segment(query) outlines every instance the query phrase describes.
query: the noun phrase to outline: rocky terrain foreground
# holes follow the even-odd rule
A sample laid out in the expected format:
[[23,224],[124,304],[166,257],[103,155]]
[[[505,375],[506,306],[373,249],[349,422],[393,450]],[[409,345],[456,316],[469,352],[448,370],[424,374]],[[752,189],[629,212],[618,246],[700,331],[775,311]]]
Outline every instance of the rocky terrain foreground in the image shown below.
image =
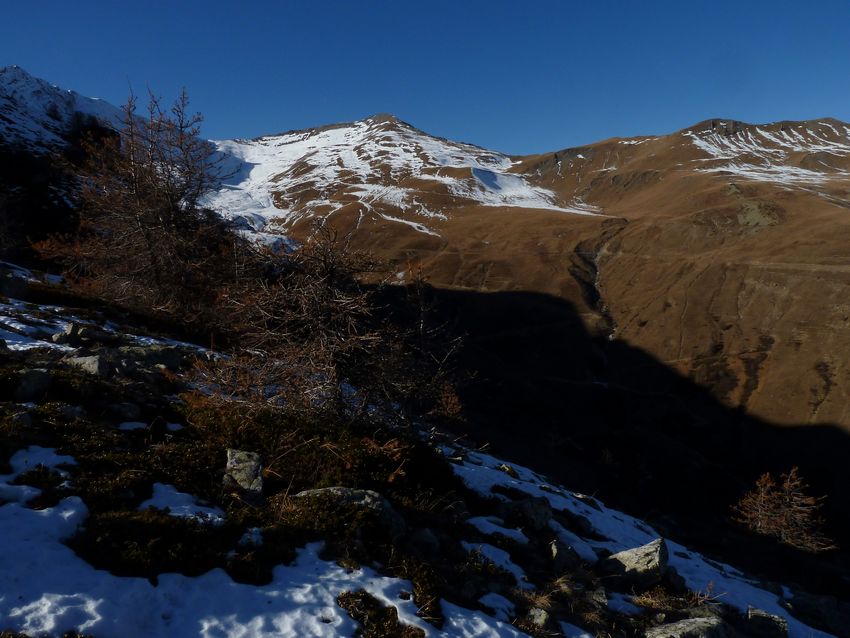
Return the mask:
[[[29,635],[156,636],[194,635],[537,636],[799,637],[841,635],[849,612],[837,600],[750,577],[665,538],[645,523],[559,485],[525,467],[472,448],[456,438],[434,430],[390,433],[383,443],[367,432],[279,431],[278,459],[265,455],[269,445],[225,424],[228,411],[208,413],[192,373],[192,362],[218,356],[205,348],[153,333],[124,316],[74,305],[59,283],[49,283],[36,273],[6,264],[2,269],[2,409],[0,520],[4,540],[0,554],[0,628]],[[361,447],[399,467],[388,477]],[[319,470],[323,478],[306,490],[298,488]]]

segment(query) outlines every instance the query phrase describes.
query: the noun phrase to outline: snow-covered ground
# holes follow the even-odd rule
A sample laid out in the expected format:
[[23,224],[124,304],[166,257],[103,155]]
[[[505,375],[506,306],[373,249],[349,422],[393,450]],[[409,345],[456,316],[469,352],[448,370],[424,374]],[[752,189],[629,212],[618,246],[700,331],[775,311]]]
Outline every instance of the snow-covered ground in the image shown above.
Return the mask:
[[[75,348],[61,343],[55,343],[52,338],[55,334],[68,330],[72,324],[95,329],[102,332],[121,336],[122,340],[134,345],[145,346],[155,345],[180,347],[195,350],[200,353],[207,352],[205,348],[189,343],[171,339],[130,333],[109,321],[81,317],[75,310],[56,305],[31,303],[17,299],[0,297],[0,339],[4,340],[10,351],[22,351],[37,348],[46,348],[64,352],[71,352]],[[18,278],[28,282],[41,282],[56,283],[58,278],[4,262],[0,262],[0,271],[5,271],[5,277]]]
[[[600,501],[570,491],[560,486],[553,485],[530,469],[517,465],[511,465],[512,473],[505,473],[505,462],[487,454],[451,447],[443,447],[442,451],[449,458],[462,460],[452,465],[456,474],[471,488],[484,496],[508,500],[506,496],[492,489],[500,487],[518,490],[531,496],[547,498],[554,512],[562,511],[585,518],[601,540],[584,539],[568,531],[554,520],[552,527],[565,543],[572,546],[584,560],[594,561],[600,549],[613,553],[642,546],[662,536],[645,523],[621,512],[605,507]],[[707,559],[698,553],[667,539],[670,556],[669,563],[684,580],[689,589],[696,592],[705,592],[709,589],[725,603],[746,614],[748,607],[754,607],[787,619],[790,638],[826,638],[831,635],[809,627],[792,616],[782,605],[782,597],[762,587],[735,568]],[[627,600],[615,599],[612,604],[626,608]]]
[[[24,504],[39,492],[33,487],[11,485],[16,476],[40,465],[50,468],[73,464],[73,458],[57,455],[53,450],[34,446],[16,453],[11,460],[13,472],[0,478],[0,518],[3,540],[0,546],[0,625],[36,635],[53,634],[75,629],[105,638],[168,638],[196,636],[206,638],[288,638],[353,636],[359,626],[335,603],[339,594],[363,589],[385,604],[395,606],[401,622],[421,628],[428,637],[493,638],[525,635],[508,625],[486,615],[442,601],[445,624],[439,631],[416,616],[417,606],[411,596],[411,582],[380,576],[368,567],[350,571],[318,557],[321,544],[311,544],[302,549],[293,565],[276,567],[270,584],[260,587],[235,583],[223,570],[215,569],[195,579],[176,574],[161,574],[156,587],[144,578],[117,577],[91,567],[63,543],[86,521],[87,507],[78,497],[67,497],[56,506],[42,510],[29,509]],[[188,496],[162,485],[152,500],[144,506],[167,506],[180,515],[198,515]]]
[[[74,459],[34,445],[15,454],[10,461],[13,472],[0,478],[0,529],[4,529],[4,542],[0,548],[0,618],[9,627],[36,634],[77,629],[104,637],[153,638],[160,636],[243,637],[353,636],[357,626],[335,602],[340,593],[364,589],[384,604],[396,606],[401,622],[421,628],[427,636],[488,637],[525,636],[505,622],[512,617],[513,603],[497,593],[482,597],[481,604],[493,610],[494,617],[441,601],[446,623],[439,631],[416,616],[417,606],[407,593],[413,589],[408,581],[381,576],[367,567],[351,571],[319,558],[320,543],[304,546],[293,565],[275,567],[272,582],[264,586],[236,584],[219,568],[195,578],[174,574],[161,575],[156,586],[145,579],[114,576],[91,567],[63,543],[84,523],[88,511],[79,497],[68,497],[52,508],[32,511],[24,504],[39,493],[36,488],[11,484],[18,475],[36,467],[59,468],[73,466]],[[640,546],[660,536],[643,522],[553,484],[526,468],[512,464],[513,476],[504,471],[504,462],[490,455],[454,448],[443,450],[454,458],[463,457],[454,469],[469,487],[486,496],[507,499],[491,490],[498,485],[548,499],[554,511],[566,511],[586,518],[602,540],[584,540],[595,558],[597,550],[618,551]],[[830,635],[811,628],[791,616],[780,604],[781,597],[763,588],[732,567],[711,561],[668,539],[670,563],[693,591],[705,591],[710,585],[723,602],[745,612],[750,605],[787,619],[791,638],[826,638]],[[156,484],[153,497],[140,507],[168,508],[173,516],[192,517],[209,524],[218,524],[225,516],[219,509],[198,505],[191,495],[180,493],[170,486]],[[485,543],[464,543],[469,551],[475,551],[515,576],[519,588],[533,589],[520,568],[512,562],[508,552]],[[627,595],[610,594],[610,609],[631,615],[642,613]],[[511,536],[498,521],[477,520],[472,524],[483,532]],[[566,636],[586,636],[579,627],[563,624]],[[247,542],[262,543],[259,531],[253,529]],[[574,545],[574,535],[562,539]]]

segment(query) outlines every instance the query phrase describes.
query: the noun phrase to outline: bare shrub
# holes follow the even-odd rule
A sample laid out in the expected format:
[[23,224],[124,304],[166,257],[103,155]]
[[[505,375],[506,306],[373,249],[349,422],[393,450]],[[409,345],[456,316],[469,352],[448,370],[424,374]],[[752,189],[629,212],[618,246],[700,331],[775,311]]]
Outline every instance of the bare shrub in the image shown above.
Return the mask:
[[103,135],[81,141],[86,156],[75,169],[79,179],[79,228],[73,236],[55,237],[38,245],[42,256],[61,259],[67,267],[69,279],[89,293],[137,309],[174,316],[190,321],[210,306],[220,278],[229,276],[238,260],[233,255],[242,243],[219,217],[201,207],[201,197],[217,185],[222,175],[214,146],[198,136],[201,115],[188,112],[188,98],[184,90],[169,111],[162,108],[159,100],[151,94],[146,116],[138,115],[135,96],[131,95],[124,107],[123,126],[113,135]]
[[229,334],[240,355],[198,365],[202,382],[221,397],[254,405],[303,412],[328,411],[345,418],[397,421],[406,407],[421,408],[426,401],[440,413],[459,414],[459,401],[447,380],[452,349],[457,345],[440,330],[431,328],[417,306],[408,298],[383,299],[387,268],[366,253],[352,249],[347,238],[320,226],[309,241],[287,254],[262,252],[238,282],[221,291],[219,302],[220,332]]
[[188,99],[184,91],[168,112],[151,96],[145,117],[138,116],[134,95],[125,104],[123,125],[117,133],[82,142],[86,152],[79,163],[80,203],[79,227],[75,235],[53,238],[38,245],[43,255],[64,260],[68,278],[82,293],[213,334],[229,356],[198,363],[198,385],[219,400],[243,402],[248,410],[273,408],[304,413],[330,412],[353,419],[398,419],[407,406],[449,416],[460,414],[459,402],[445,381],[453,346],[440,327],[430,324],[422,281],[410,288],[408,295],[386,294],[387,266],[351,246],[350,237],[341,236],[324,225],[318,225],[307,242],[285,253],[263,249],[238,235],[221,217],[203,208],[203,196],[218,185],[223,173],[215,148],[198,136],[201,115],[188,112]]
[[819,514],[826,496],[814,497],[805,493],[808,488],[799,473],[798,467],[794,467],[786,474],[782,474],[778,484],[768,472],[759,478],[754,489],[748,492],[733,508],[735,520],[755,533],[775,538],[788,545],[810,552],[822,552],[837,548],[822,530],[823,521]]

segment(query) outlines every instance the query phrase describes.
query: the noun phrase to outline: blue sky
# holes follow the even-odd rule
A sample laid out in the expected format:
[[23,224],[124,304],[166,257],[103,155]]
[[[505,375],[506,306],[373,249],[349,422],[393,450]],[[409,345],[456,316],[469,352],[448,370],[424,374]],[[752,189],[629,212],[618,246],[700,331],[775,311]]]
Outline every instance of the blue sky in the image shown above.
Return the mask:
[[831,116],[850,121],[850,3],[845,0],[632,1],[504,0],[288,1],[149,0],[143,3],[43,0],[3,3],[0,25],[0,65],[14,64],[63,87],[118,103],[125,101],[130,83],[138,93],[148,86],[169,100],[182,85],[188,89],[193,107],[205,114],[204,133],[209,137],[247,137],[353,119],[388,111],[428,132],[515,154],[549,151],[610,137],[669,132],[713,116],[758,122]]

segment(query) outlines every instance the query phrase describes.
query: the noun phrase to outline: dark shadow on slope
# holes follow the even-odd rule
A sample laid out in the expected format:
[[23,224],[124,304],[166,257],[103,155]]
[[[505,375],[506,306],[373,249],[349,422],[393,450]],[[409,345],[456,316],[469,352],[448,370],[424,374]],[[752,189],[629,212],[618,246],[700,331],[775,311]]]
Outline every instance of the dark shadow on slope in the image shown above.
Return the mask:
[[[526,292],[484,293],[434,290],[439,313],[467,335],[460,359],[461,368],[477,375],[461,387],[469,422],[466,434],[479,443],[489,443],[494,454],[537,469],[570,488],[596,495],[608,504],[645,519],[667,535],[715,557],[777,581],[797,583],[809,589],[850,599],[850,434],[830,425],[775,426],[720,404],[711,394],[640,349],[621,342],[590,336],[572,304],[556,297]],[[795,464],[810,484],[812,493],[830,495],[824,511],[830,533],[843,548],[825,555],[813,556],[746,533],[730,521],[730,508],[764,471],[786,472]]]

